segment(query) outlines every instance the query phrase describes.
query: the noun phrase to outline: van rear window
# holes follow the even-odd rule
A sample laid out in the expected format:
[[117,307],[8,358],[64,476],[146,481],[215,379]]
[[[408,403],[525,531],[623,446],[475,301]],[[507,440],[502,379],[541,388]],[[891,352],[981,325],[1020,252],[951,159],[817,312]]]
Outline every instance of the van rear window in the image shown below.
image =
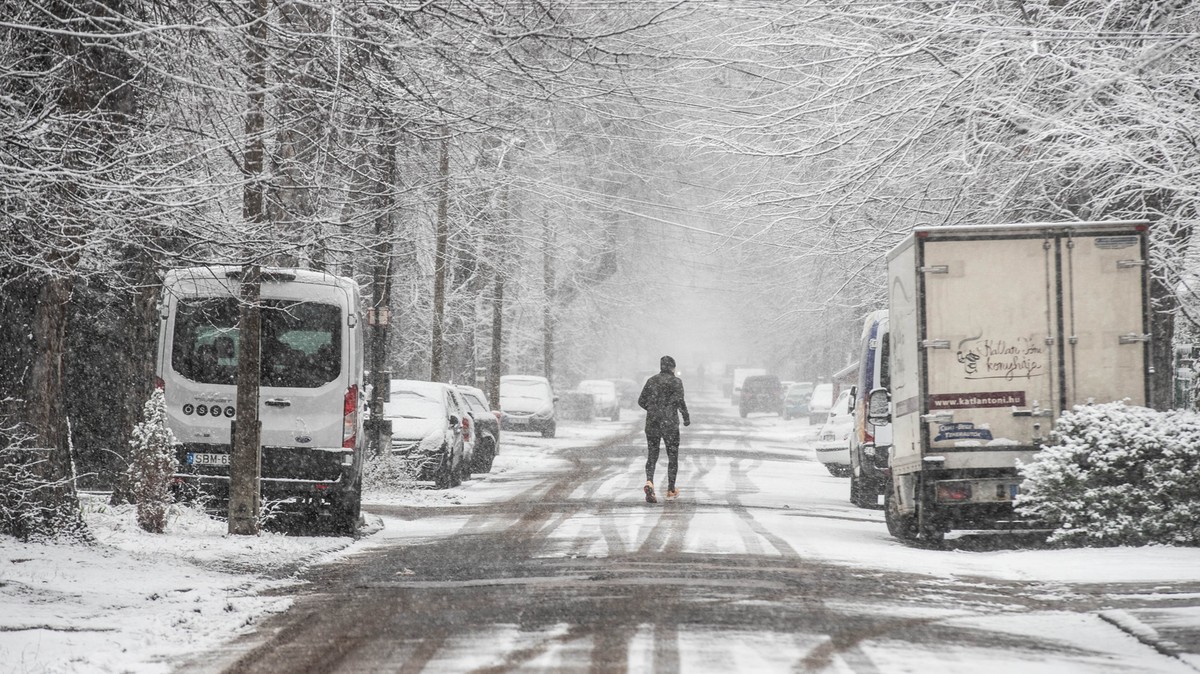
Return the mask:
[[[341,357],[342,311],[337,305],[281,300],[264,300],[262,314],[262,348],[261,386],[316,388],[336,379],[342,370]],[[235,384],[237,371],[239,302],[235,297],[182,299],[177,305],[174,328],[172,368],[187,379],[206,384]]]

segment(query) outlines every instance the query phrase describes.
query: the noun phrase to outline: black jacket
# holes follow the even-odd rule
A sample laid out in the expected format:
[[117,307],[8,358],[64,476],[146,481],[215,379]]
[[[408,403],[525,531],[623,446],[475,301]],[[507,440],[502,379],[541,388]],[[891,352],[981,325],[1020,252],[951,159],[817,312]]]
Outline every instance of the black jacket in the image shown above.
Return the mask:
[[684,388],[681,380],[668,370],[665,369],[658,374],[651,377],[646,381],[638,400],[639,407],[647,411],[645,429],[648,433],[661,433],[678,429],[680,414],[686,425],[690,423],[689,413],[684,399]]

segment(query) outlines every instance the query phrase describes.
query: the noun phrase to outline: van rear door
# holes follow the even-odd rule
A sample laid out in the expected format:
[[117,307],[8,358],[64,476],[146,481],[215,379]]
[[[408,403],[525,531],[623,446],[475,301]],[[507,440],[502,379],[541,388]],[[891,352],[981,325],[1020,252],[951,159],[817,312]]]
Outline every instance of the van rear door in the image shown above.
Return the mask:
[[344,421],[347,395],[351,385],[351,341],[348,328],[350,300],[345,289],[331,284],[286,283],[276,286],[264,284],[262,320],[262,373],[260,401],[263,446],[298,447],[333,449],[342,447],[345,434]]

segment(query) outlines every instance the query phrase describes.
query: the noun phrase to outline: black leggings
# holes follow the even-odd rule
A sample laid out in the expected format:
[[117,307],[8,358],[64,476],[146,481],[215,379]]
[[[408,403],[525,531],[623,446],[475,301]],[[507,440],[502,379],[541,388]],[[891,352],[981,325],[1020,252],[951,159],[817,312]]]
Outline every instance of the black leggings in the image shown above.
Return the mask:
[[668,460],[668,490],[674,490],[678,468],[678,453],[680,441],[680,435],[678,429],[674,429],[657,434],[647,431],[646,435],[648,451],[646,466],[646,480],[653,482],[656,466],[659,456],[659,449],[660,439],[665,444]]

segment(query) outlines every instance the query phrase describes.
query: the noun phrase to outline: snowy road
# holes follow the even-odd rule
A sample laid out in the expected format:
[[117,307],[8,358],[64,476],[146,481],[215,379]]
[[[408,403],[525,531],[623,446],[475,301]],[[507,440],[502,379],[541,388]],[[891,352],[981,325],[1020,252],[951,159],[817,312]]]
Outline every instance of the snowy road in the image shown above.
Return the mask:
[[[336,563],[313,568],[291,609],[263,623],[257,632],[186,666],[183,671],[285,672],[644,671],[674,672],[785,671],[872,672],[1195,672],[1200,665],[1195,626],[1200,585],[1172,582],[1171,555],[1153,569],[1131,570],[1121,560],[1137,551],[1069,551],[1017,549],[988,540],[961,541],[947,551],[906,548],[887,536],[880,512],[857,509],[847,502],[847,480],[830,477],[806,447],[814,432],[804,421],[785,422],[772,415],[738,419],[734,410],[713,399],[693,405],[696,423],[684,430],[679,501],[649,505],[641,499],[642,440],[635,421],[565,428],[553,441],[510,433],[496,471],[448,493],[427,492],[368,505],[384,526]],[[1161,631],[1155,635],[1140,618],[1154,618]],[[1189,564],[1196,557],[1187,550],[1178,563]]]

